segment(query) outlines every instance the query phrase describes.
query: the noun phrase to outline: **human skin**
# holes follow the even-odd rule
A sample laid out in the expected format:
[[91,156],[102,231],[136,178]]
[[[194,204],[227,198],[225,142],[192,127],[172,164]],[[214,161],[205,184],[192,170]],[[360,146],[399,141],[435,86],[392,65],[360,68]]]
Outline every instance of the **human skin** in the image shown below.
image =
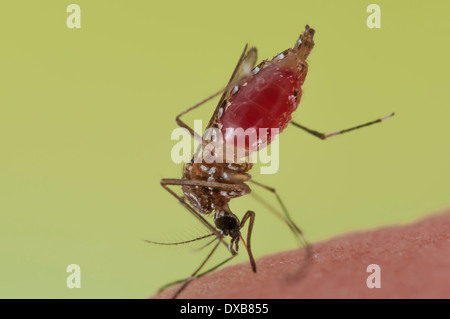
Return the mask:
[[[254,275],[248,262],[227,267],[192,281],[178,297],[187,299],[204,298],[216,298],[220,299],[231,298],[269,298],[291,299],[296,298],[450,298],[450,211],[432,216],[410,225],[392,226],[370,231],[348,234],[323,242],[314,244],[314,258],[306,276],[302,280],[288,281],[286,277],[297,270],[305,252],[300,250],[289,251],[267,256],[257,259],[258,272]],[[367,267],[372,264],[380,265],[381,272],[380,279],[381,288],[368,288],[367,279],[373,272],[367,272]],[[175,286],[153,297],[156,298],[170,298],[179,286]]]

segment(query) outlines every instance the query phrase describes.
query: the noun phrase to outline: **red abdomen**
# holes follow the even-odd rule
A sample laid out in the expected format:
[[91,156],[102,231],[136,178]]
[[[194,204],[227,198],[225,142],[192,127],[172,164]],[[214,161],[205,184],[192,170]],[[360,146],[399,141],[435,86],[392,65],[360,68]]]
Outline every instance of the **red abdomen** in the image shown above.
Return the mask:
[[[291,56],[284,59],[289,61],[275,60],[269,63],[257,73],[251,76],[248,81],[242,84],[237,91],[229,98],[224,110],[218,120],[225,142],[236,145],[238,136],[243,133],[238,133],[237,128],[242,128],[244,131],[250,128],[256,129],[257,138],[256,145],[248,145],[253,144],[246,135],[247,142],[245,149],[253,151],[259,149],[270,143],[271,139],[271,128],[278,128],[280,133],[287,126],[291,119],[292,112],[296,110],[302,94],[301,87],[304,80],[304,75],[302,75],[302,68],[297,65]],[[268,129],[267,134],[259,129]],[[258,70],[257,67],[254,72]]]

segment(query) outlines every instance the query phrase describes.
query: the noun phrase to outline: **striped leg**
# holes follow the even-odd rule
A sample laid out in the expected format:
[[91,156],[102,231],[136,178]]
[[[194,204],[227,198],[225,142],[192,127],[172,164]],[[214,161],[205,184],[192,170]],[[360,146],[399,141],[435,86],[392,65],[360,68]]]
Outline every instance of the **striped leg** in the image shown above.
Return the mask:
[[355,130],[372,125],[378,123],[380,123],[385,120],[393,116],[394,116],[395,112],[390,114],[373,121],[368,122],[364,124],[359,125],[346,129],[329,133],[328,134],[319,132],[308,128],[300,124],[293,121],[291,121],[291,124],[323,140],[324,140],[331,137],[349,132]]
[[252,194],[256,199],[264,204],[268,209],[285,223],[290,229],[294,234],[301,244],[305,249],[306,254],[304,259],[299,269],[295,273],[291,274],[291,279],[299,279],[305,276],[310,265],[311,265],[313,253],[313,248],[311,244],[307,241],[302,231],[295,223],[292,219],[284,203],[279,195],[276,190],[276,189],[250,179],[250,182],[272,193],[276,198],[283,212],[283,214],[269,205],[260,197],[253,193]]

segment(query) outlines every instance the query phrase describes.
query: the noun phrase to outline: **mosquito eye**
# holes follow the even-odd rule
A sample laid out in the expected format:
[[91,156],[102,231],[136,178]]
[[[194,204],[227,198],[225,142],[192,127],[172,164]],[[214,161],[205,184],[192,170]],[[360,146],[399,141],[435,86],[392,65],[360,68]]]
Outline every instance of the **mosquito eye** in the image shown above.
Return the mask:
[[215,224],[218,229],[225,230],[231,230],[236,228],[237,226],[237,222],[235,218],[233,217],[227,216],[223,216],[225,217],[220,217],[215,220]]

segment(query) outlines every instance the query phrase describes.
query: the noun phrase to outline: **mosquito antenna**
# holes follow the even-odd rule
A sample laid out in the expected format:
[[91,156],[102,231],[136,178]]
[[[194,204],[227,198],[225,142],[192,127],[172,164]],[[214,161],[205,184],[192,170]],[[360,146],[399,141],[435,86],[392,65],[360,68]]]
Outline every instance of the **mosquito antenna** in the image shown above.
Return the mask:
[[193,250],[198,251],[202,250],[207,247],[211,244],[216,240],[217,240],[217,237],[215,238],[204,245],[198,248],[197,248]]
[[[214,235],[216,234],[213,233],[198,237],[190,240],[178,242],[173,242],[169,243],[165,242],[157,242],[148,240],[144,240],[145,242],[153,244],[162,245],[176,245],[185,244],[200,240]],[[210,244],[209,242],[208,245]]]

